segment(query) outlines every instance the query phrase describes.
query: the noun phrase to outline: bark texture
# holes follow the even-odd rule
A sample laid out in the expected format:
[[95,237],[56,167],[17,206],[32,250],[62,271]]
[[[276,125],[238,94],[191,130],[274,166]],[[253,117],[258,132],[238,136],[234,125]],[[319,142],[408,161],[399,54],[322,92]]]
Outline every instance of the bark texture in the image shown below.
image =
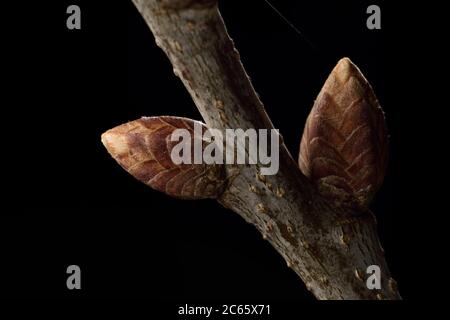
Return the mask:
[[[269,176],[261,175],[260,165],[225,165],[225,186],[217,199],[222,205],[233,210],[258,229],[266,240],[282,255],[288,266],[294,270],[318,299],[400,299],[395,282],[391,277],[378,239],[375,219],[369,209],[338,206],[322,197],[307,177],[302,174],[297,163],[286,148],[280,135],[280,169],[277,175]],[[154,34],[157,45],[166,53],[172,64],[175,75],[181,79],[193,99],[208,127],[217,129],[240,128],[273,129],[272,125],[241,63],[240,57],[227,33],[215,0],[132,0]],[[381,290],[369,290],[366,285],[366,268],[370,265],[378,265],[381,269]]]

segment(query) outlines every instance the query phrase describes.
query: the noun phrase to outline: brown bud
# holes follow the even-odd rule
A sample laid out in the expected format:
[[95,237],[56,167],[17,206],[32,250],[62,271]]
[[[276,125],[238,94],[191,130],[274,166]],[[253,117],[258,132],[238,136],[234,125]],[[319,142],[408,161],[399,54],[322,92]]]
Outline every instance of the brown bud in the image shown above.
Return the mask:
[[387,131],[383,112],[370,85],[360,71],[347,57],[340,60],[328,78],[317,98],[307,120],[300,147],[299,165],[303,173],[310,178],[324,196],[342,202],[352,202],[356,199],[361,205],[367,206],[384,179],[387,163],[388,146]]
[[[199,122],[186,118],[163,116],[161,117],[144,117],[138,120],[132,121],[109,130],[102,135],[102,142],[114,159],[128,172],[136,178],[153,188],[176,198],[189,199],[216,198],[222,191],[225,179],[224,165],[216,164],[176,164],[172,161],[171,154],[172,148],[180,142],[171,140],[171,135],[175,129],[187,129],[191,137],[192,158],[195,139],[202,139],[206,126]],[[194,135],[194,123],[201,125],[202,135]],[[206,147],[207,143],[202,140],[202,147]]]

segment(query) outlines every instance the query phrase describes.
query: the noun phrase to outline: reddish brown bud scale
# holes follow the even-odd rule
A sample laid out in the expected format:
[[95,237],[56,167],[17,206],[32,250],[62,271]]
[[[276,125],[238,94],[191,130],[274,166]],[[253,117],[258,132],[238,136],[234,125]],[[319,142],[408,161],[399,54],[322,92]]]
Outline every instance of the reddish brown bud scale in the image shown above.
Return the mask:
[[388,146],[387,131],[383,112],[370,85],[360,71],[348,58],[343,58],[337,65],[329,76],[317,98],[307,120],[300,147],[299,165],[303,173],[313,181],[324,196],[339,201],[352,201],[356,198],[360,204],[367,206],[384,179],[387,163]]
[[[153,188],[176,198],[189,199],[216,198],[222,191],[225,179],[224,165],[216,164],[185,164],[175,165],[171,158],[171,150],[179,141],[171,141],[171,135],[175,129],[187,129],[190,133],[192,138],[191,145],[193,150],[194,139],[202,139],[202,137],[194,136],[194,120],[178,117],[163,116],[159,117],[144,117],[138,120],[132,121],[109,130],[102,135],[102,142],[114,159],[128,172],[136,178]],[[206,126],[198,122],[202,127],[202,132],[206,131]],[[208,144],[202,141],[203,149]]]

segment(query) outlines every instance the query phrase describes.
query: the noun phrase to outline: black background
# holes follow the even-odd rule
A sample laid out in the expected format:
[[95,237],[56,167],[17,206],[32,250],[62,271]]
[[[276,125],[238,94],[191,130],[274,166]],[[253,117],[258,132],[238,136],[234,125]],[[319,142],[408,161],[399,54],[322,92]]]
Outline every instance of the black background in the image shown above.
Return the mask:
[[[7,71],[2,116],[4,177],[3,182],[1,224],[1,294],[6,297],[53,298],[148,298],[154,301],[209,301],[213,302],[244,301],[265,302],[282,301],[295,306],[315,300],[281,258],[251,225],[213,201],[183,201],[170,198],[145,186],[123,171],[108,154],[100,142],[101,133],[117,125],[143,116],[172,115],[201,119],[192,101],[163,53],[154,43],[152,34],[130,1],[73,1],[18,4],[1,11],[8,16],[4,66]],[[385,111],[390,134],[390,159],[387,177],[372,206],[378,220],[380,236],[392,274],[397,281],[403,298],[407,300],[422,296],[414,287],[422,281],[414,273],[415,254],[411,248],[420,248],[420,239],[414,236],[410,224],[420,206],[414,186],[420,177],[411,178],[410,171],[419,163],[417,146],[419,110],[405,96],[416,90],[414,86],[401,86],[406,81],[416,82],[404,72],[413,58],[406,52],[412,38],[419,42],[425,40],[420,34],[412,33],[404,22],[411,18],[404,7],[396,8],[384,1],[270,1],[304,33],[298,36],[263,0],[257,1],[220,1],[220,10],[248,73],[274,124],[281,132],[291,153],[296,157],[306,117],[316,96],[329,73],[340,58],[348,56],[357,64],[371,83]],[[66,10],[68,4],[79,4],[82,12],[82,30],[66,30]],[[80,265],[82,272],[82,291],[66,289],[66,267],[72,264]],[[369,4],[379,4],[382,10],[382,30],[368,30],[366,9]]]

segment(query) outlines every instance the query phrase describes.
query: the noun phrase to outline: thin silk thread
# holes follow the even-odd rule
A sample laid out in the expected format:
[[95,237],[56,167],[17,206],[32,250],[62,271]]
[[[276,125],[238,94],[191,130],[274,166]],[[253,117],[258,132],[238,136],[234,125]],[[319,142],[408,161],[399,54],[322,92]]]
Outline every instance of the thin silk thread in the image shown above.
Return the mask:
[[317,50],[317,48],[315,46],[302,32],[288,19],[274,6],[267,0],[264,0],[267,5],[280,17],[299,35],[315,50]]

